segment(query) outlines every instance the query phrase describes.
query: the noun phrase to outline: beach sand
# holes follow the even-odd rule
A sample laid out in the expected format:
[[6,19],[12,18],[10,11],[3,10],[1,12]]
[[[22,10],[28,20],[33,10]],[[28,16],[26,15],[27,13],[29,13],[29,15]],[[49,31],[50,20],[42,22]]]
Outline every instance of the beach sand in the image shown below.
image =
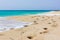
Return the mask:
[[[60,30],[59,32],[60,28],[60,15],[47,16],[45,15],[34,15],[32,16],[19,16],[7,17],[7,20],[9,20],[13,19],[17,21],[29,22],[33,22],[32,23],[31,25],[25,25],[25,27],[16,29],[8,30],[10,31],[0,32],[0,40],[60,40],[59,36],[60,38]],[[57,12],[50,13],[53,14],[60,14],[60,11],[55,11]]]

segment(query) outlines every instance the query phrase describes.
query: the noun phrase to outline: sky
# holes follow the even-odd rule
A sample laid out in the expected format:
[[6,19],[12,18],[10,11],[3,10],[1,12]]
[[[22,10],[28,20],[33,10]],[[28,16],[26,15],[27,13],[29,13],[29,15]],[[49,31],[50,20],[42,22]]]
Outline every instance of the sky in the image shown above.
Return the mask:
[[0,0],[0,10],[60,10],[60,0]]

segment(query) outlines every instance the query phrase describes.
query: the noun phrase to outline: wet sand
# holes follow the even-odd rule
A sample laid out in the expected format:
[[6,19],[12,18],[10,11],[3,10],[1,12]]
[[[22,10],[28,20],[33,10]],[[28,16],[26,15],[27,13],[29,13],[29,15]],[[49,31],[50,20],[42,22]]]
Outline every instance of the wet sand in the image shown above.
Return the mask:
[[[8,31],[2,32],[0,32],[0,40],[31,40],[29,39],[34,40],[58,40],[56,39],[60,40],[59,36],[60,38],[60,30],[59,32],[60,26],[60,15],[47,16],[45,15],[46,16],[42,15],[37,15],[33,16],[18,16],[8,17],[7,20],[13,19],[17,21],[30,22],[34,23],[30,25],[26,25],[22,28],[14,29]],[[54,13],[59,14],[60,12],[60,11],[58,11],[51,14],[56,14]]]

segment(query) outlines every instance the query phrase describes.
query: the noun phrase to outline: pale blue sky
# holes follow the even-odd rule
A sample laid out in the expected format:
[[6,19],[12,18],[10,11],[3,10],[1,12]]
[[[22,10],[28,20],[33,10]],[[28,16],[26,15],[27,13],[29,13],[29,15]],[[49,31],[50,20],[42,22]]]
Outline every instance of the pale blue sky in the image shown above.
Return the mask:
[[60,10],[60,0],[0,0],[0,10]]

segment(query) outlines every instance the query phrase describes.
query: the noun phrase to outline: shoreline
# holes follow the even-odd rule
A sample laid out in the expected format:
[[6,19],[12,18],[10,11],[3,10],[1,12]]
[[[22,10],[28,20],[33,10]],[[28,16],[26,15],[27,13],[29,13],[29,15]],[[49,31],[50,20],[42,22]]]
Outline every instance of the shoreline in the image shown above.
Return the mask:
[[[27,22],[30,22],[29,19],[31,20],[32,18],[31,17],[37,16],[38,19],[38,16],[55,16],[55,15],[59,16],[60,14],[53,14],[57,11],[53,11],[49,12],[45,12],[45,15],[44,13],[42,14],[31,15],[23,16],[12,16],[0,17],[0,20],[12,20],[16,20],[20,22],[20,21],[23,22],[25,22],[21,20],[24,20]],[[26,17],[28,20],[25,20]],[[59,10],[59,12],[60,12],[60,11]],[[10,18],[11,18],[12,19],[10,19]],[[19,20],[19,18],[20,18],[20,19]]]

